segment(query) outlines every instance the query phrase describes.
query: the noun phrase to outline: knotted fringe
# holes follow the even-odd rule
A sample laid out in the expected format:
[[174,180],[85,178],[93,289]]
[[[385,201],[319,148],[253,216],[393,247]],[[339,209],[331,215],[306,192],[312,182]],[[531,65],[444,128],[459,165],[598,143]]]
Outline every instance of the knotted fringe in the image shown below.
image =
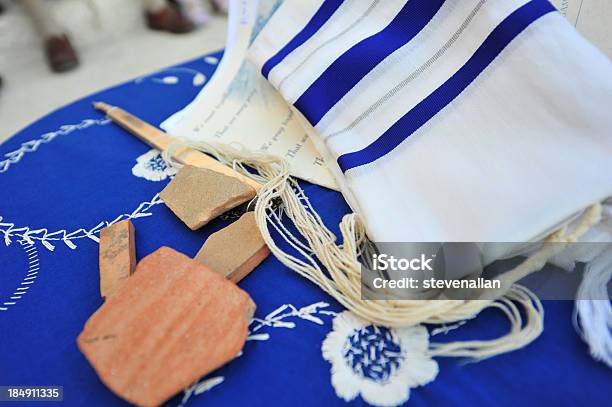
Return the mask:
[[[346,308],[362,319],[378,325],[393,327],[410,326],[423,323],[444,324],[471,319],[484,309],[490,307],[499,308],[511,322],[511,330],[501,338],[487,341],[466,341],[431,345],[433,355],[485,358],[523,347],[539,336],[543,329],[543,308],[538,298],[527,289],[514,283],[529,274],[542,268],[550,258],[559,252],[563,245],[547,243],[554,242],[574,242],[601,218],[601,205],[595,205],[586,211],[580,224],[570,232],[563,228],[555,233],[533,254],[517,267],[502,276],[501,290],[478,300],[384,300],[370,301],[361,299],[361,267],[358,260],[367,238],[363,224],[356,214],[344,215],[340,225],[343,244],[336,244],[336,237],[325,225],[295,180],[290,177],[288,164],[281,158],[260,152],[249,151],[218,143],[184,141],[180,140],[162,153],[163,158],[172,165],[180,167],[172,158],[177,149],[187,146],[211,155],[240,173],[265,184],[259,192],[255,206],[255,217],[263,238],[276,258],[286,266],[317,285]],[[271,227],[303,258],[296,257],[283,251],[271,237]],[[289,218],[301,236],[297,237],[282,224],[280,216],[284,214]],[[283,204],[281,215],[273,211],[273,202],[280,198]],[[257,173],[251,173],[246,167],[254,169]],[[523,322],[522,313],[526,316]]]
[[577,292],[574,315],[574,324],[583,339],[588,345],[593,358],[603,362],[612,368],[612,307],[608,295],[608,284],[612,276],[612,249],[607,249],[587,265],[582,282]]

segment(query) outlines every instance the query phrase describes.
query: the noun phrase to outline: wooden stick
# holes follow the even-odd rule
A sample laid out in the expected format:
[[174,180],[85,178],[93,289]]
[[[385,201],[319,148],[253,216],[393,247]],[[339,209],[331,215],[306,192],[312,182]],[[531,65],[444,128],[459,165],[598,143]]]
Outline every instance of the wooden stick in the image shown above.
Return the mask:
[[[171,136],[148,123],[129,113],[119,108],[103,102],[94,102],[94,107],[103,112],[116,123],[141,140],[156,149],[162,151],[166,149],[175,141]],[[239,173],[209,156],[199,151],[186,147],[177,149],[173,155],[173,159],[182,164],[186,165],[190,165],[215,171],[238,179],[254,188],[257,192],[262,186],[260,183]]]

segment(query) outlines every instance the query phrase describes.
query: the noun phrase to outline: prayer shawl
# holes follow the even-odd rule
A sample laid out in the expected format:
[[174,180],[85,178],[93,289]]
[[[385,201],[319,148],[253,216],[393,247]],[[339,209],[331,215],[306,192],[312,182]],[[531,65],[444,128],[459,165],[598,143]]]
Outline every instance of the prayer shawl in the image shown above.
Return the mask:
[[[321,287],[357,315],[383,325],[400,326],[422,323],[447,323],[472,318],[492,303],[470,301],[429,304],[425,301],[376,302],[360,299],[356,258],[365,233],[374,242],[517,242],[518,250],[532,249],[543,241],[573,242],[582,237],[610,242],[612,238],[610,203],[603,202],[612,195],[612,62],[572,28],[547,0],[356,0],[296,1],[286,0],[261,31],[249,50],[249,59],[290,104],[334,174],[344,196],[358,217],[344,219],[340,227],[344,243],[339,244],[305,200],[288,193],[271,166],[263,168],[272,175],[268,188],[280,196],[309,247],[301,252],[310,261],[304,262],[277,249],[266,225],[272,217],[256,207],[260,228],[273,252],[283,263]],[[498,340],[430,345],[433,355],[483,358],[524,346],[537,337],[542,329],[543,311],[537,297],[515,283],[550,260],[562,265],[595,259],[577,295],[584,299],[608,280],[612,259],[609,253],[566,253],[565,257],[545,246],[502,277],[512,287],[492,298],[511,320],[512,331]],[[576,315],[593,355],[612,366],[612,310],[608,301],[579,302]],[[511,253],[483,244],[484,265]],[[523,320],[510,303],[520,304],[525,315]],[[323,271],[308,253],[313,253],[327,270]],[[269,190],[262,201],[271,202]]]
[[612,63],[583,37],[545,0],[446,0],[331,0],[327,1],[286,1],[269,22],[250,49],[250,58],[290,104],[300,112],[313,140],[333,171],[344,196],[363,221],[370,239],[379,242],[473,241],[478,242],[529,242],[541,239],[591,205],[612,195]]

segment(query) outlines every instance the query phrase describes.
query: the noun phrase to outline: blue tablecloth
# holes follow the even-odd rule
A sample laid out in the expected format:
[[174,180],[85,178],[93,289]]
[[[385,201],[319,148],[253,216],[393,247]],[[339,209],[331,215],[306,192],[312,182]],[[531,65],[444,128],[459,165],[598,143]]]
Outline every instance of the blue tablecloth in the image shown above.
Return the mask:
[[[158,194],[172,175],[154,151],[107,120],[90,105],[96,99],[122,107],[156,125],[189,102],[201,89],[201,73],[209,79],[221,54],[217,53],[126,83],[85,98],[45,116],[0,145],[0,385],[64,385],[64,402],[73,405],[119,405],[124,403],[103,385],[74,343],[87,318],[102,304],[99,288],[97,235],[106,222],[131,217],[137,230],[137,254],[140,259],[165,244],[193,257],[207,236],[230,222],[218,219],[197,232],[190,231],[159,201]],[[332,320],[341,307],[319,289],[270,257],[239,285],[257,302],[256,317],[266,321],[236,360],[208,376],[209,380],[187,399],[182,393],[167,403],[174,406],[185,400],[186,405],[295,405],[344,404],[330,383],[330,364],[322,358],[321,343],[332,328]],[[441,369],[436,381],[411,391],[409,405],[482,405],[553,404],[562,405],[609,405],[612,376],[604,365],[593,361],[572,327],[572,301],[546,302],[545,333],[525,349],[476,363],[464,363],[455,359],[437,359]],[[472,338],[492,338],[505,332],[507,324],[502,316],[491,309],[455,331],[434,337],[439,341]],[[332,231],[349,208],[339,193],[303,183],[305,191]],[[359,396],[353,403],[363,404]]]

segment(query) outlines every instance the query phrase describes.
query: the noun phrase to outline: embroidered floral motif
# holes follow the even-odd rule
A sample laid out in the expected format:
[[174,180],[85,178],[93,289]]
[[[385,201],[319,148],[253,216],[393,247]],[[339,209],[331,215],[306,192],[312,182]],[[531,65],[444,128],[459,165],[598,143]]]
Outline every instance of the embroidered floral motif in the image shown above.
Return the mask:
[[153,149],[138,157],[136,165],[132,169],[132,175],[152,181],[162,181],[169,177],[176,175],[176,169],[168,165],[163,159],[158,151]]
[[156,83],[167,85],[176,85],[181,84],[181,80],[178,75],[184,76],[187,75],[191,77],[191,84],[195,87],[203,86],[207,79],[206,75],[201,72],[191,68],[183,67],[169,67],[155,74],[138,78],[133,82],[137,85],[149,80]]
[[360,320],[347,310],[336,316],[333,322],[333,329],[327,336],[322,345],[323,357],[331,363],[332,384],[338,396],[346,401],[351,401],[359,395],[368,403],[378,406],[395,406],[406,402],[409,398],[411,388],[427,384],[437,376],[439,365],[428,355],[429,336],[426,328],[421,326],[403,328],[389,329],[368,324]]
[[95,226],[89,229],[81,228],[71,231],[64,229],[55,231],[51,231],[45,228],[36,229],[26,226],[18,226],[13,223],[2,222],[4,217],[0,216],[0,236],[3,235],[3,239],[6,246],[12,244],[13,239],[19,239],[29,244],[33,244],[39,241],[48,251],[54,251],[56,243],[63,243],[73,250],[77,248],[75,241],[78,239],[88,238],[99,244],[99,232],[104,228],[125,219],[134,219],[148,217],[153,215],[152,208],[163,203],[163,202],[156,193],[151,200],[142,202],[131,213],[124,213],[119,215],[111,221],[101,221]]
[[43,144],[49,143],[59,136],[67,135],[76,131],[86,129],[92,126],[103,126],[110,123],[110,119],[83,119],[79,124],[69,124],[61,125],[58,130],[57,130],[43,134],[37,139],[30,140],[22,143],[19,149],[4,154],[5,160],[0,161],[0,173],[7,172],[10,167],[20,162],[23,157],[27,154],[36,152]]
[[[320,325],[324,325],[328,321],[327,317],[337,315],[335,311],[327,310],[329,304],[325,302],[322,301],[298,308],[292,304],[283,304],[262,318],[253,318],[250,323],[247,341],[266,341],[270,340],[270,333],[256,333],[267,328],[275,328],[292,329],[296,327],[296,322],[302,320],[311,322]],[[193,384],[184,391],[182,400],[178,407],[183,407],[192,396],[201,394],[224,382],[225,376],[215,376],[206,378]],[[242,351],[236,356],[237,357],[242,356]]]

